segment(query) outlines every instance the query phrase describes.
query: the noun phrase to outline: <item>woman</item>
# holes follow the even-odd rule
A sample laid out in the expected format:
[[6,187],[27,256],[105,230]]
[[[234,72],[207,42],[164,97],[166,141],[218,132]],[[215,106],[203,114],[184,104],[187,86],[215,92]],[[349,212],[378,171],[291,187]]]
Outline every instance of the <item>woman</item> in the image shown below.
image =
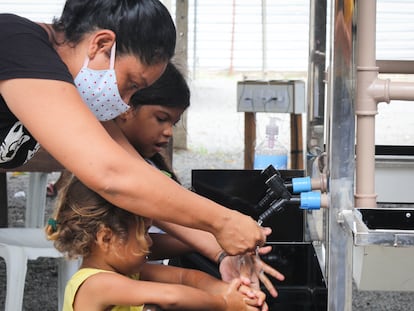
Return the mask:
[[[136,152],[110,119],[127,110],[126,103],[137,90],[153,83],[163,72],[174,51],[176,34],[173,22],[166,8],[158,0],[94,0],[90,1],[67,0],[61,17],[51,25],[36,24],[26,19],[8,14],[0,14],[0,132],[2,144],[0,151],[0,167],[7,168],[16,167],[29,160],[41,145],[56,159],[90,188],[115,205],[137,214],[210,232],[228,254],[238,254],[254,250],[256,246],[263,244],[270,229],[262,229],[249,217],[228,209],[184,189],[137,156]],[[106,81],[100,81],[106,88],[104,93],[95,85],[95,81],[88,81],[88,72],[100,80],[99,70],[104,71]],[[101,115],[104,122],[110,136],[97,120]],[[108,93],[114,98],[106,102]],[[96,117],[91,111],[97,107]],[[165,213],[165,206],[169,208],[170,213]],[[94,92],[88,91],[89,86]]]

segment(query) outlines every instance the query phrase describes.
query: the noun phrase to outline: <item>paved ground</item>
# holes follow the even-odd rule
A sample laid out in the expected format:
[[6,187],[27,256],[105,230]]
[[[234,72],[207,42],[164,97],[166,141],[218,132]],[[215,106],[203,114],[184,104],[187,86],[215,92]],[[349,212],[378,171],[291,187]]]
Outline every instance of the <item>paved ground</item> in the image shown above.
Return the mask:
[[[57,274],[56,262],[51,259],[45,258],[29,262],[24,301],[24,311],[36,311],[40,310],[49,311],[57,310],[56,292]],[[243,162],[241,158],[234,154],[216,153],[204,153],[189,151],[175,151],[174,160],[177,172],[184,183],[189,185],[191,168],[205,168],[218,169],[222,168],[235,169],[239,169]],[[357,291],[354,287],[353,294],[353,310],[358,311],[407,311],[414,310],[414,295],[411,293],[389,292],[365,292]],[[20,197],[17,198],[13,196],[20,191],[24,191],[27,183],[27,174],[16,177],[9,176],[9,189],[10,223],[15,226],[22,226],[24,218],[24,207],[25,199]],[[4,262],[0,259],[0,310],[4,310],[5,280],[5,267]],[[53,200],[48,199],[49,212],[52,210],[50,208],[53,204]],[[54,175],[50,177],[53,179]]]

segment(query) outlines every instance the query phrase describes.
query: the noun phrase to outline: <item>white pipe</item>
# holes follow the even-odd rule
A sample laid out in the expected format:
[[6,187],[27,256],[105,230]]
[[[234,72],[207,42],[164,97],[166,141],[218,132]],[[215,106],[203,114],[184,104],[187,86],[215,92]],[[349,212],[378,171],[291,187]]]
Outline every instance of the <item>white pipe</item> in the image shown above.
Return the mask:
[[376,46],[376,0],[365,0],[356,2],[358,6],[357,13],[358,17],[357,50],[357,76],[356,107],[355,111],[357,119],[356,124],[356,169],[355,192],[355,207],[376,207],[375,178],[375,116],[377,113],[377,103],[369,91],[370,87],[377,78],[379,69],[376,65],[376,58],[375,54]]
[[380,73],[399,74],[413,74],[414,72],[414,61],[408,60],[377,60],[376,62],[377,66],[379,66]]
[[405,100],[414,100],[414,83],[408,82],[393,82],[388,79],[377,79],[369,86],[368,92],[374,99],[377,103],[381,102],[385,102],[389,103],[392,99]]
[[[388,79],[383,80],[378,78],[379,70],[377,64],[375,52],[376,48],[376,0],[366,0],[362,1],[358,1],[357,76],[356,107],[355,111],[357,119],[356,124],[356,165],[355,196],[355,207],[376,208],[375,177],[375,116],[378,112],[377,105],[380,101],[389,103],[391,99],[408,100],[414,100],[414,83],[404,82],[392,82]],[[400,63],[394,63],[394,67],[401,67]]]

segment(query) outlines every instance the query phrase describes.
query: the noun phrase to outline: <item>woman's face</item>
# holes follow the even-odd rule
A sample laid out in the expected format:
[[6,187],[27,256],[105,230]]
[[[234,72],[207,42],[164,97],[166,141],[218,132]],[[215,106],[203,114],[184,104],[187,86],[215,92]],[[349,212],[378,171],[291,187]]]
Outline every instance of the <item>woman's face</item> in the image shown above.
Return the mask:
[[138,90],[147,87],[152,84],[161,76],[165,69],[167,64],[165,61],[158,64],[150,65],[144,65],[137,57],[130,55],[123,55],[116,58],[114,67],[116,74],[119,92],[124,102],[129,103],[132,95]]
[[[113,32],[105,29],[95,31],[91,35],[86,35],[84,41],[89,43],[87,47],[88,51],[95,51],[95,53],[84,55],[90,57],[87,67],[94,70],[106,70],[110,68],[111,57],[114,58],[114,66],[119,94],[125,103],[129,103],[132,95],[138,90],[146,87],[154,83],[163,73],[167,65],[168,61],[163,61],[150,65],[144,65],[138,56],[132,53],[127,53],[123,54],[117,53],[112,54],[115,43],[109,45],[108,41],[115,38]],[[77,63],[79,67],[71,69],[74,78],[78,75],[85,60],[80,51]],[[66,56],[65,63],[70,64],[73,62]],[[70,54],[63,49],[60,54],[65,55]],[[92,83],[89,87],[93,88],[97,86]]]
[[167,147],[169,141],[173,134],[173,126],[179,121],[184,110],[183,108],[174,108],[157,105],[144,105],[135,109],[131,109],[115,120],[128,140],[141,155],[145,158],[149,158],[163,149]]

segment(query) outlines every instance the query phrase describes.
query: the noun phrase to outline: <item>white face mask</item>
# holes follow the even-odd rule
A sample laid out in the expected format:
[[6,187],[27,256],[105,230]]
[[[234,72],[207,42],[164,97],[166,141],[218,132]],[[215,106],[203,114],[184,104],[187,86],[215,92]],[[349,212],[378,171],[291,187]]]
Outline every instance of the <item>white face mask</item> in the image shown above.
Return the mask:
[[88,68],[89,58],[87,57],[82,68],[74,80],[77,88],[81,96],[89,108],[100,121],[112,120],[121,114],[127,111],[130,107],[122,99],[119,93],[114,67],[116,45],[114,43],[111,49],[110,62],[110,68],[106,70],[95,70]]

